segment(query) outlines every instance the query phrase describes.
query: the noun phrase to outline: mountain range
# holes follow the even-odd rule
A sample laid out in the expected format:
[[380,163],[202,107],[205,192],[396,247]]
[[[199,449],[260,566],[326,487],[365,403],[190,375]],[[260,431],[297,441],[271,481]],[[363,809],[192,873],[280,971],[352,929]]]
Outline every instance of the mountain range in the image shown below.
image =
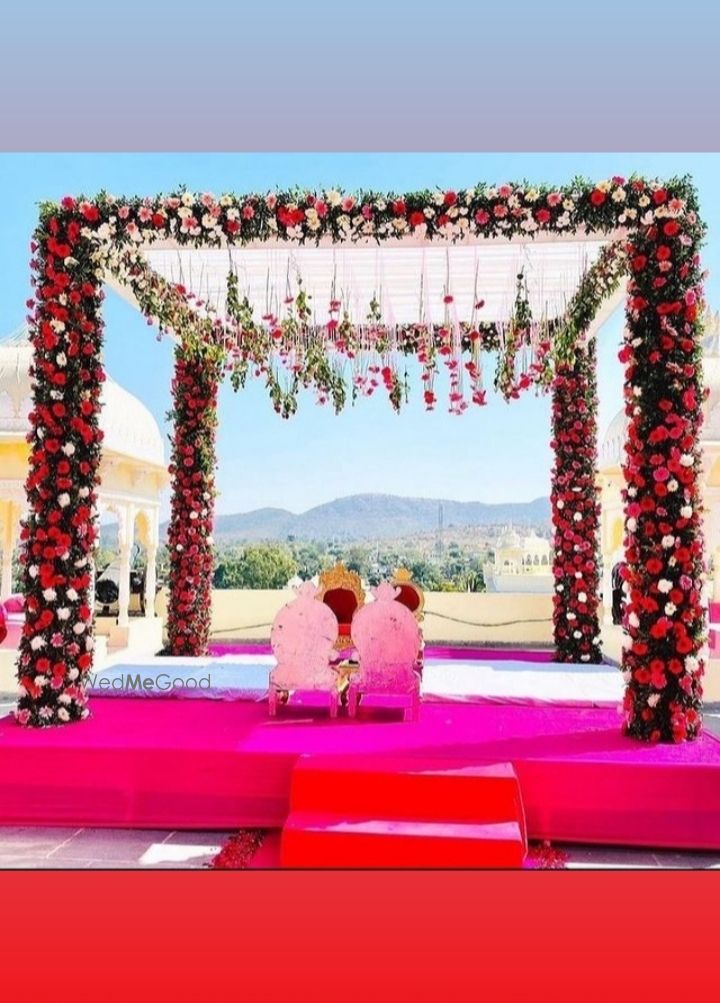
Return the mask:
[[546,496],[526,503],[506,503],[492,504],[378,494],[356,494],[321,504],[299,514],[280,508],[262,508],[244,513],[217,515],[213,534],[216,541],[224,543],[239,541],[283,540],[290,536],[300,539],[352,541],[398,538],[434,532],[438,526],[440,506],[445,529],[456,527],[483,527],[511,523],[517,526],[547,527],[550,519],[550,501]]

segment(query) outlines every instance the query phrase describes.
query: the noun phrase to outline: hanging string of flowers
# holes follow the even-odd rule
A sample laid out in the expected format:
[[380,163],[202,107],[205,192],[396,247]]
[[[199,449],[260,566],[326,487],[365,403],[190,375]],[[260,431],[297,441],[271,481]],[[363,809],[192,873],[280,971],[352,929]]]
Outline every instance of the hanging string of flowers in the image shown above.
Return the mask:
[[[509,325],[458,319],[452,294],[445,292],[445,317],[440,324],[423,323],[386,326],[377,296],[369,302],[364,324],[353,323],[339,300],[330,300],[330,320],[322,326],[313,321],[309,298],[298,276],[295,291],[289,285],[282,319],[269,312],[258,319],[247,296],[241,297],[236,270],[231,269],[227,276],[225,318],[220,320],[211,305],[194,303],[190,292],[156,274],[138,252],[126,251],[115,256],[111,264],[119,278],[129,286],[149,322],[158,324],[161,332],[173,332],[185,341],[224,346],[231,383],[235,391],[245,387],[248,377],[264,378],[274,409],[285,419],[296,413],[301,389],[313,389],[318,403],[330,402],[337,413],[360,396],[370,396],[383,385],[394,410],[399,411],[409,392],[406,373],[401,373],[401,358],[415,357],[420,364],[425,408],[432,411],[437,403],[435,382],[441,362],[449,375],[449,411],[461,414],[470,402],[482,407],[486,402],[482,368],[482,354],[497,353],[495,386],[508,401],[529,388],[547,392],[556,362],[571,358],[575,341],[591,322],[605,298],[617,288],[627,259],[618,242],[604,248],[595,263],[587,270],[564,315],[535,324],[531,314],[524,277],[518,275],[516,297]],[[461,379],[467,372],[469,389],[466,393]],[[479,299],[472,313],[478,313],[485,304]],[[521,349],[524,353],[523,363],[517,362]]]

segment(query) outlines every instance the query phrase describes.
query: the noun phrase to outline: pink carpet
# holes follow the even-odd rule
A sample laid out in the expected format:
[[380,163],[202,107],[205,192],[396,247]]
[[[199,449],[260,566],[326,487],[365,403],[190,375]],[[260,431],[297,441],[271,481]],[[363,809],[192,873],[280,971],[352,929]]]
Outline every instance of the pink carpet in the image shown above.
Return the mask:
[[554,706],[424,702],[418,723],[403,723],[391,712],[367,710],[365,719],[331,721],[308,706],[287,709],[285,716],[270,721],[264,701],[140,700],[94,698],[90,721],[42,731],[22,729],[9,717],[0,720],[0,824],[205,828],[281,827],[287,814],[291,772],[300,753],[398,754],[463,759],[470,763],[512,761],[518,774],[531,839],[720,850],[720,742],[710,735],[682,746],[643,746],[620,735],[618,713],[607,709]]

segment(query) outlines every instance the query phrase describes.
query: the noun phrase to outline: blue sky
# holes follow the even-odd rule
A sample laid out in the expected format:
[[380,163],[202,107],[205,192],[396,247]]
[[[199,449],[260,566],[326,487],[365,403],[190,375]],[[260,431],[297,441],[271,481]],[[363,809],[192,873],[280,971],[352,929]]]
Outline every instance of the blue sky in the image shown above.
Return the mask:
[[[469,409],[462,417],[449,416],[442,408],[427,414],[422,407],[418,385],[400,416],[395,415],[383,395],[363,400],[339,416],[305,396],[294,419],[285,422],[274,413],[261,383],[252,383],[237,395],[226,385],[220,397],[218,512],[244,511],[266,505],[301,510],[338,496],[366,491],[484,501],[529,500],[550,491],[549,399],[528,394],[509,405],[489,394],[489,407]],[[291,185],[404,190],[432,186],[460,188],[484,180],[495,182],[520,179],[560,184],[579,174],[595,178],[638,172],[650,176],[692,175],[699,190],[701,209],[710,227],[703,260],[711,273],[706,287],[712,308],[720,307],[720,192],[716,186],[720,156],[712,154],[363,154],[352,155],[308,154],[72,154],[0,155],[0,177],[4,198],[0,246],[0,334],[8,333],[23,321],[28,294],[28,245],[38,201],[81,192],[92,194],[103,188],[116,194],[153,194],[183,183],[196,190],[258,190]],[[106,300],[106,365],[114,379],[143,400],[163,426],[170,399],[172,352],[169,341],[157,342],[143,319],[111,293]],[[602,330],[599,343],[600,424],[603,431],[621,405],[622,371],[616,356],[622,333],[621,311]]]

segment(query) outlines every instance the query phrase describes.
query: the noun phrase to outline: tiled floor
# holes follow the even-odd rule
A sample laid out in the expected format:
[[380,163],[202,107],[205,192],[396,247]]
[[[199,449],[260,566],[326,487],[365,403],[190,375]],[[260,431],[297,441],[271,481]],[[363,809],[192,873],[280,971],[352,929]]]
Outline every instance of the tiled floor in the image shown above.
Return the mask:
[[[93,869],[205,869],[232,833],[226,832],[196,832],[83,829],[0,827],[0,869]],[[635,850],[616,848],[574,846],[562,848],[567,855],[566,869],[647,869],[672,868],[720,869],[720,854]],[[271,864],[271,859],[263,859],[262,864]]]

